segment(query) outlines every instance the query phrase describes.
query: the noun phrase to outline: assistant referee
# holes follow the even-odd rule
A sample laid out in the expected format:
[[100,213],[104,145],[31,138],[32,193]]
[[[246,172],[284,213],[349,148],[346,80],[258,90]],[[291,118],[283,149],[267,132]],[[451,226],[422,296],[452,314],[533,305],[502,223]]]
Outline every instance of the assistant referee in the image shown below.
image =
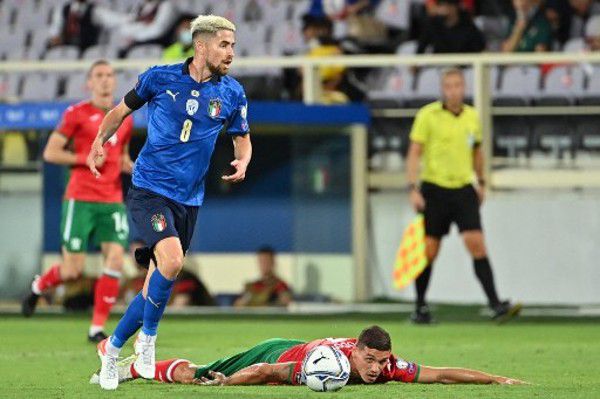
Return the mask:
[[[432,266],[438,254],[442,238],[449,233],[451,224],[456,222],[466,247],[473,259],[475,273],[482,286],[495,319],[503,320],[518,313],[521,305],[512,305],[507,301],[500,301],[496,292],[492,270],[488,258],[481,225],[479,208],[484,199],[484,158],[481,146],[482,137],[480,121],[474,108],[464,103],[465,83],[462,71],[456,67],[442,71],[441,82],[442,100],[426,105],[417,113],[410,135],[411,142],[407,160],[407,178],[409,185],[410,201],[416,212],[423,212],[425,221],[427,266],[416,280],[417,299],[415,312],[410,316],[413,322],[423,324],[431,323],[432,319],[425,297],[431,274]],[[421,163],[422,169],[419,177]]]

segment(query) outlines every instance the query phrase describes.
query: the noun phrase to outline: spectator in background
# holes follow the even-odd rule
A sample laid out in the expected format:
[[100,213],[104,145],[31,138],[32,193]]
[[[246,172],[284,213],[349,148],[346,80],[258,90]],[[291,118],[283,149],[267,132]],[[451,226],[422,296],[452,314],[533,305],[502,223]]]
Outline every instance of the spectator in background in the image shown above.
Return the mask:
[[52,19],[52,23],[49,29],[50,38],[48,43],[48,47],[52,47],[60,45],[74,45],[79,47],[82,51],[91,46],[97,44],[101,28],[101,21],[98,20],[95,4],[85,0],[76,0],[68,2],[61,7],[56,7]]
[[48,48],[61,45],[76,45],[82,51],[89,47],[97,44],[102,30],[117,28],[128,22],[129,18],[125,15],[114,12],[106,8],[98,6],[91,1],[83,0],[73,0],[65,3],[62,7],[56,7],[52,16],[52,21],[49,30]]
[[550,23],[557,39],[562,44],[572,38],[577,38],[584,37],[586,23],[592,16],[600,13],[600,3],[593,0],[546,0],[546,16]]
[[234,302],[234,306],[238,307],[253,306],[286,306],[292,301],[292,295],[290,287],[280,278],[276,275],[275,271],[276,265],[274,249],[268,246],[263,246],[257,251],[258,263],[261,276],[258,280],[246,284],[244,291],[238,299]]
[[417,53],[424,53],[428,47],[431,47],[433,53],[472,53],[484,51],[485,45],[485,40],[483,34],[474,24],[471,16],[460,7],[460,0],[437,0],[436,11],[435,15],[429,17],[418,43]]
[[179,13],[170,0],[145,0],[135,15],[129,17],[131,22],[120,27],[119,32],[126,44],[121,53],[121,55],[125,54],[131,47],[143,44],[159,44],[163,46],[170,45],[171,33]]
[[175,42],[165,49],[162,56],[163,60],[169,62],[173,61],[184,60],[189,57],[193,56],[194,52],[191,29],[191,23],[194,18],[189,16],[185,16],[181,20],[176,29],[175,34]]
[[345,23],[347,27],[346,34],[348,38],[352,38],[361,43],[380,43],[385,41],[387,37],[387,30],[385,24],[375,18],[374,13],[381,0],[313,0],[306,15],[317,18],[325,18]]
[[[337,56],[343,53],[337,42],[333,38],[333,26],[331,21],[327,18],[305,15],[303,18],[303,36],[309,50],[306,54],[310,57]],[[322,96],[320,101],[328,104],[345,103],[349,101],[348,97],[341,89],[341,85],[344,79],[346,69],[342,66],[334,65],[324,66],[319,68],[319,74],[322,85]]]
[[588,20],[586,25],[585,32],[585,38],[586,46],[587,50],[592,51],[600,51],[600,15],[595,15]]
[[507,52],[544,52],[550,50],[553,42],[552,29],[544,14],[544,12],[537,1],[531,0],[513,0],[513,4],[515,15],[512,19],[509,28],[509,33],[506,40],[502,44],[502,51]]

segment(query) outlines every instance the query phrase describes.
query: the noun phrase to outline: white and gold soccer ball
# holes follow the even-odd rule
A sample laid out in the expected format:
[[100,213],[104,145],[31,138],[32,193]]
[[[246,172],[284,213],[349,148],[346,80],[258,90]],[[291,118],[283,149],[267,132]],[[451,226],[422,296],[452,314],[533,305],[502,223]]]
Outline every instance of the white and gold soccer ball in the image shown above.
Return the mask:
[[339,350],[333,347],[320,345],[314,348],[306,355],[302,365],[302,378],[306,385],[313,391],[337,391],[346,385],[350,376],[351,367],[348,358]]

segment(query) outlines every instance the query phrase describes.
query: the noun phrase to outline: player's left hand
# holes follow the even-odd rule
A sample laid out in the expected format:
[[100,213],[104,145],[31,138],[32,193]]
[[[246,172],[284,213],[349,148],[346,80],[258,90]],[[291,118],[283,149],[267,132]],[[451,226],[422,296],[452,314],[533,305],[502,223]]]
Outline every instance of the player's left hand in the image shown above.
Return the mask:
[[87,158],[86,163],[92,173],[98,179],[101,175],[97,169],[103,165],[105,159],[105,155],[101,140],[96,139],[93,143]]
[[234,167],[236,171],[230,175],[226,175],[222,176],[222,180],[234,183],[238,183],[244,180],[247,167],[247,165],[245,162],[236,159],[229,164]]
[[497,383],[503,385],[527,385],[530,383],[521,380],[505,377],[499,376],[495,379]]
[[213,371],[209,371],[208,374],[212,379],[205,377],[197,378],[193,380],[194,384],[209,386],[217,386],[224,385],[225,379],[226,381],[226,376],[223,374],[219,372]]

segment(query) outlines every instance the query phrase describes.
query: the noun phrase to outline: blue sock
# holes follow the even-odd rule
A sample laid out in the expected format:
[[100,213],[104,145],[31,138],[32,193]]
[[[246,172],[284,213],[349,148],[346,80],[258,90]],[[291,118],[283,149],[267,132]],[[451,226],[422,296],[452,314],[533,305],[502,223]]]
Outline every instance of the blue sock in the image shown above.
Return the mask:
[[123,316],[119,322],[111,337],[111,344],[118,348],[122,348],[125,343],[139,328],[142,323],[144,312],[144,305],[146,301],[143,297],[141,290],[136,297],[132,300]]
[[149,336],[156,336],[158,324],[166,307],[168,301],[175,281],[164,277],[157,268],[153,273],[150,278],[148,287],[147,298],[144,308],[143,322],[142,331]]

